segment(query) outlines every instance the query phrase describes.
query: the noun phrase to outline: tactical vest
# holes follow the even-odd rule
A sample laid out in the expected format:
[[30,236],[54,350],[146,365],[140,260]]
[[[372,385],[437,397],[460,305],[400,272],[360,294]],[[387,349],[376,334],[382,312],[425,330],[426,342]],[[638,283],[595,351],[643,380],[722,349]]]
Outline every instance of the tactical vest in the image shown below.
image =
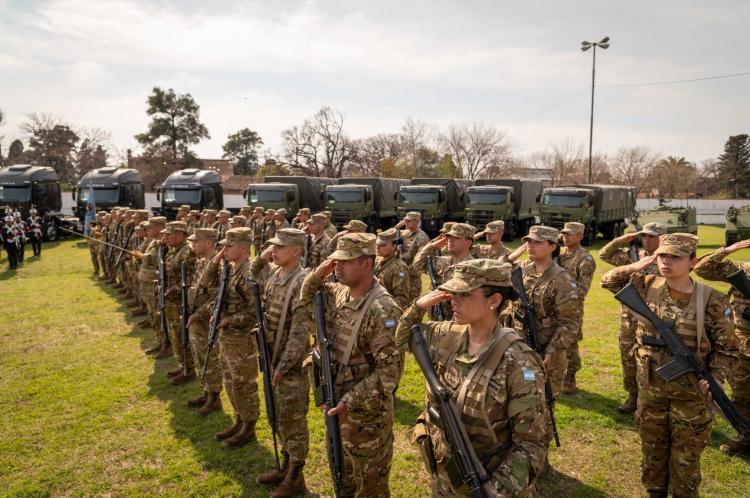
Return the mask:
[[[165,258],[165,271],[167,280],[172,286],[181,284],[181,265],[185,259],[185,253],[191,251],[189,244],[185,243],[183,245],[176,247],[170,249]],[[180,298],[180,292],[171,292],[167,297],[167,301],[179,302]],[[189,271],[187,276],[189,281],[190,276]]]
[[189,308],[194,312],[200,308],[213,300],[214,296],[209,292],[210,280],[218,274],[215,272],[207,272],[212,261],[202,257],[196,264],[193,281],[193,285],[189,288],[188,297]]
[[[269,342],[273,339],[272,356],[272,367],[277,366],[277,361],[280,356],[282,339],[288,335],[288,331],[292,316],[290,312],[289,306],[293,298],[292,293],[295,286],[305,275],[305,271],[300,267],[295,268],[291,274],[282,276],[280,266],[266,282],[264,297],[264,314],[266,319],[267,329],[266,338]],[[282,277],[286,281],[282,284]]]
[[[546,309],[544,297],[549,284],[560,275],[566,271],[561,266],[554,264],[550,267],[541,275],[536,280],[533,284],[529,285],[530,277],[525,268],[533,269],[533,263],[524,268],[524,285],[527,296],[530,303],[533,307],[540,344],[545,347],[555,333],[554,309]],[[524,338],[526,334],[523,320],[516,319],[514,328],[517,334]],[[516,311],[521,311],[520,302],[516,302]]]
[[252,296],[245,296],[241,286],[241,280],[246,278],[247,271],[250,263],[249,259],[246,259],[238,265],[233,265],[230,271],[227,284],[226,304],[223,315],[225,316],[234,314],[252,303]]

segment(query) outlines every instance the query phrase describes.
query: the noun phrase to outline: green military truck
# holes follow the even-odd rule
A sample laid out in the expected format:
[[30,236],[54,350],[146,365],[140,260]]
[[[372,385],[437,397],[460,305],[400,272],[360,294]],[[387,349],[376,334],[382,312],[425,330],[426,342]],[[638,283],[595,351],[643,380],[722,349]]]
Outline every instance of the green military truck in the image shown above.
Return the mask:
[[399,187],[408,184],[410,180],[373,177],[363,177],[361,178],[340,178],[337,185],[326,185],[325,190],[325,205],[327,210],[331,211],[333,223],[340,228],[351,220],[357,219],[366,223],[370,232],[374,232],[379,229],[386,229],[395,225],[399,219],[397,209],[399,197]]
[[667,201],[663,199],[659,199],[659,205],[655,208],[636,212],[631,222],[631,229],[637,231],[641,229],[644,224],[655,222],[661,223],[667,227],[667,233],[674,233],[679,232],[697,234],[697,215],[695,207],[668,206]]
[[243,197],[247,199],[247,205],[253,208],[259,206],[264,208],[277,210],[282,208],[286,209],[288,218],[292,219],[303,206],[310,209],[312,213],[318,212],[324,209],[324,191],[326,186],[336,184],[337,180],[333,178],[323,178],[299,176],[266,176],[263,183],[249,184],[247,188],[243,193]]
[[435,236],[442,227],[444,223],[449,221],[464,222],[465,201],[467,188],[474,184],[473,180],[437,178],[413,178],[410,185],[402,185],[399,190],[398,214],[401,219],[407,212],[414,211],[420,212],[422,216],[422,227],[430,236]]
[[176,171],[169,175],[157,189],[156,198],[162,205],[154,211],[170,220],[174,220],[181,205],[189,205],[191,210],[213,209],[218,210],[223,209],[223,191],[220,174],[213,170],[201,170],[194,168],[189,168]]
[[736,242],[750,238],[750,205],[738,207],[731,205],[726,214],[725,239],[725,245],[728,246]]
[[541,181],[531,179],[515,178],[507,179],[477,179],[474,186],[468,188],[465,215],[466,221],[482,231],[488,222],[495,220],[503,220],[505,224],[504,239],[511,240],[518,235],[525,235],[540,215],[540,203],[543,186]]
[[600,231],[606,239],[612,239],[623,234],[626,226],[626,220],[634,217],[635,205],[635,189],[629,186],[594,184],[579,184],[575,185],[547,188],[543,192],[541,210],[541,224],[561,229],[566,222],[579,222],[585,225],[583,244],[590,245]]

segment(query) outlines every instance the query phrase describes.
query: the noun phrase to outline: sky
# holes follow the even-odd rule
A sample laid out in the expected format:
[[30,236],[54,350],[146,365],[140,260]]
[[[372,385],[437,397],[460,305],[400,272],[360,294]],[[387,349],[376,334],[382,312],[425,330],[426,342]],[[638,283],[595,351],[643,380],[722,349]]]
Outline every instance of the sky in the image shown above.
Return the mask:
[[443,129],[452,124],[483,122],[504,130],[518,155],[544,150],[564,140],[588,143],[592,52],[581,52],[580,41],[611,37],[609,50],[597,50],[594,150],[612,155],[621,147],[643,145],[665,155],[678,155],[697,162],[719,155],[729,135],[748,132],[750,76],[665,85],[621,86],[750,72],[750,38],[746,36],[746,20],[750,18],[750,2],[736,1],[470,1],[286,1],[248,2],[65,0],[25,1],[0,0],[0,106],[9,121],[0,130],[5,151],[10,141],[22,137],[18,126],[29,112],[53,114],[76,126],[107,130],[114,148],[139,150],[133,135],[147,130],[146,99],[154,85],[193,95],[212,137],[193,148],[203,158],[218,158],[227,135],[246,126],[258,132],[272,152],[278,149],[282,130],[298,124],[326,104],[345,114],[345,129],[352,138],[399,131],[407,117],[422,119]]

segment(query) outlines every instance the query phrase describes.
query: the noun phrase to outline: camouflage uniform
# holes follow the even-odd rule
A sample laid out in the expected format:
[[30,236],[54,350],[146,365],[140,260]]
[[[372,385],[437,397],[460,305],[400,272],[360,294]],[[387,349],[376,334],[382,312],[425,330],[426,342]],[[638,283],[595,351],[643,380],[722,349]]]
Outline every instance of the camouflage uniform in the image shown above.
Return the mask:
[[99,242],[103,237],[102,231],[103,227],[100,222],[96,222],[90,231],[90,236],[87,240],[88,245],[93,268],[96,275],[100,274],[99,246],[104,245]]
[[331,254],[330,245],[330,239],[327,234],[324,232],[317,236],[313,236],[310,248],[310,253],[308,257],[308,268],[314,269],[318,266]]
[[[160,250],[162,246],[158,240],[152,239],[147,239],[140,262],[137,278],[138,284],[138,292],[146,305],[147,315],[152,327],[157,331],[157,339],[161,349],[166,349],[169,339],[167,336],[162,334],[159,325],[159,318],[158,299],[156,293],[156,285],[158,281],[158,261]],[[166,218],[162,217],[155,217],[148,221],[148,226],[163,228],[166,223]]]
[[[400,234],[402,242],[401,253],[401,257],[409,269],[409,279],[410,283],[409,302],[419,297],[422,292],[422,283],[421,272],[413,268],[413,263],[416,256],[420,249],[430,242],[429,237],[422,229],[418,228],[413,232],[407,229],[401,230]],[[407,219],[418,221],[422,218],[418,212],[411,212],[406,215]]]
[[[405,263],[398,257],[398,253],[394,252],[388,259],[377,257],[374,269],[374,273],[380,284],[384,286],[395,300],[400,308],[404,309],[411,303],[410,293],[409,270]],[[383,244],[394,243],[397,233],[395,229],[389,229],[379,234],[377,240],[378,245]]]
[[329,223],[326,227],[324,233],[330,238],[332,238],[339,232],[334,224],[330,222],[331,218],[331,214],[328,214],[327,217]]
[[[472,250],[473,257],[480,259],[499,259],[510,254],[512,252],[505,247],[501,240],[497,247],[493,247],[490,243],[478,245],[475,245]],[[500,220],[488,222],[484,230],[476,234],[474,238],[478,240],[487,233],[497,233],[504,229],[504,222]]]
[[[325,282],[312,272],[304,280],[301,292],[302,304],[310,307],[316,290],[323,289],[329,338],[333,346],[331,356],[334,372],[338,372],[336,383],[337,398],[348,407],[348,417],[340,424],[344,454],[344,480],[341,491],[342,496],[366,497],[373,496],[390,496],[388,483],[393,449],[394,392],[399,382],[401,356],[394,343],[394,332],[401,311],[391,296],[375,281],[373,286],[363,297],[351,299],[349,287],[342,284]],[[337,250],[330,257],[334,259],[352,259],[364,254],[375,255],[375,236],[371,234],[348,234],[340,239]],[[352,347],[348,362],[341,364],[348,352],[342,347],[351,339]],[[358,330],[353,330],[353,324],[361,312],[365,315]],[[362,307],[372,297],[368,308]]]
[[[188,281],[193,274],[196,258],[190,249],[188,242],[175,247],[170,247],[165,258],[165,271],[167,286],[167,292],[165,298],[165,310],[170,341],[175,358],[180,369],[186,361],[188,372],[193,372],[193,360],[191,356],[185,357],[181,332],[181,307],[180,296],[181,268],[183,264],[187,267]],[[185,222],[169,222],[165,231],[182,231],[187,233],[187,226]]]
[[[649,492],[655,495],[667,496],[668,492],[680,498],[697,497],[701,479],[700,468],[700,457],[709,440],[711,429],[711,416],[702,397],[689,375],[670,382],[665,381],[654,371],[671,361],[672,357],[666,349],[643,345],[643,336],[658,336],[658,332],[649,324],[636,321],[636,345],[637,378],[639,387],[636,419],[642,447],[642,482]],[[725,297],[720,293],[706,286],[704,295],[706,299],[703,334],[698,338],[697,310],[704,303],[698,303],[695,289],[690,295],[673,296],[663,277],[629,272],[622,268],[616,268],[603,275],[602,286],[616,293],[630,281],[658,316],[675,320],[675,330],[684,342],[703,362],[708,371],[721,383],[728,374],[737,354],[736,344],[732,329],[731,310]],[[696,249],[697,237],[687,234],[664,235],[656,254],[665,253],[681,256]]]

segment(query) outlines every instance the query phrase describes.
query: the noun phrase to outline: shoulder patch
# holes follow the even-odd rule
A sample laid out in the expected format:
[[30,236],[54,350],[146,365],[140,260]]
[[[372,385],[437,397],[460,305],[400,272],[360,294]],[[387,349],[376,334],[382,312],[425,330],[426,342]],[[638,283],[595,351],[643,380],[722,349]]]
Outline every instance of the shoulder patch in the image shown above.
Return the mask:
[[529,382],[534,382],[536,379],[536,373],[534,370],[528,369],[523,369],[522,371],[523,379],[524,381]]
[[397,323],[398,322],[394,319],[386,319],[384,322],[385,329],[386,328],[395,328]]
[[570,282],[571,287],[576,288],[577,288],[577,283],[575,282]]
[[732,314],[732,309],[730,307],[726,307],[724,311],[724,315],[727,316],[731,316]]
[[405,273],[403,272],[399,272],[399,276],[402,277],[406,276],[405,275]]

